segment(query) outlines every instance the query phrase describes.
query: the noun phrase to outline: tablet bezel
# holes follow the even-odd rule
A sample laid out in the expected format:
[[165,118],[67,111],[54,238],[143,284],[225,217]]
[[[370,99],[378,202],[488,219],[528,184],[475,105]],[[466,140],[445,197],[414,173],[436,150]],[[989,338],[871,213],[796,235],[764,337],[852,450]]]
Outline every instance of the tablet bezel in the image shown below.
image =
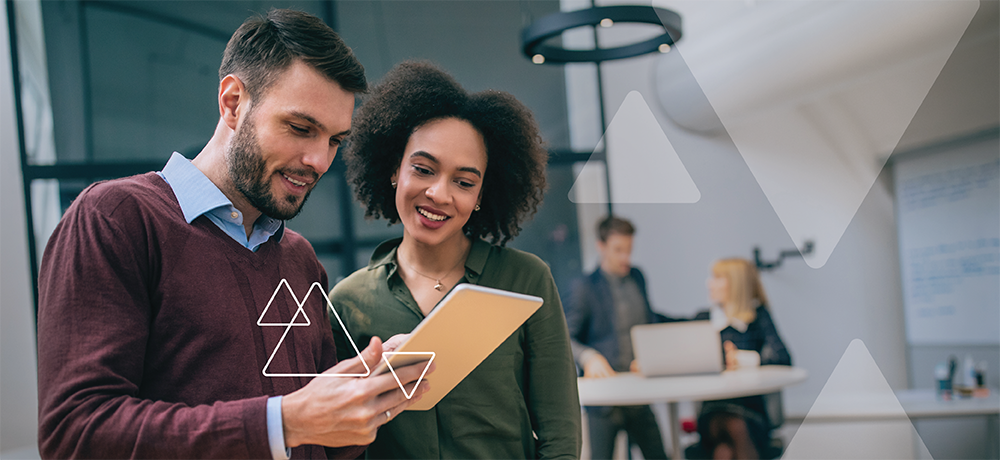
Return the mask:
[[[431,390],[407,410],[428,410],[442,399],[541,307],[543,299],[539,297],[464,283],[458,285],[442,299],[411,333],[407,340],[390,353],[388,361],[395,370],[407,365],[427,361],[427,357],[414,354],[418,352],[433,353],[437,368],[427,379],[432,383]],[[493,315],[497,320],[486,323],[461,321],[471,314],[470,308],[480,309],[475,312],[481,316]],[[372,371],[371,376],[380,375],[390,371],[386,360],[382,359]],[[456,335],[465,336],[469,339],[462,342],[462,350],[456,350],[446,342],[456,342]],[[457,360],[463,365],[457,368],[451,365]],[[455,353],[463,354],[460,359],[453,359]],[[405,394],[412,390],[412,384],[409,389],[403,389]],[[442,331],[452,331],[448,334],[436,334]]]

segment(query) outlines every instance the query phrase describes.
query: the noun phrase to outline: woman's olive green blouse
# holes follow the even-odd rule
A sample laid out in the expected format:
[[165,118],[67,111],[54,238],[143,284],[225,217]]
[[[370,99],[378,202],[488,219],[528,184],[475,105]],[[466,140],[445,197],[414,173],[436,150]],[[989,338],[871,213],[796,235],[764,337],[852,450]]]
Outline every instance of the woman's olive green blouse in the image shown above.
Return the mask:
[[[482,240],[474,240],[465,267],[465,276],[459,283],[468,283],[542,297],[545,304],[430,411],[406,411],[381,428],[367,452],[368,458],[578,458],[580,453],[581,420],[575,369],[565,319],[555,284],[547,265],[534,255],[513,249],[494,246]],[[396,251],[402,239],[383,242],[375,251],[368,267],[357,271],[334,287],[330,299],[358,347],[366,346],[374,335],[385,340],[394,335],[411,331],[425,318],[397,271]],[[340,360],[356,355],[335,318],[330,316]]]

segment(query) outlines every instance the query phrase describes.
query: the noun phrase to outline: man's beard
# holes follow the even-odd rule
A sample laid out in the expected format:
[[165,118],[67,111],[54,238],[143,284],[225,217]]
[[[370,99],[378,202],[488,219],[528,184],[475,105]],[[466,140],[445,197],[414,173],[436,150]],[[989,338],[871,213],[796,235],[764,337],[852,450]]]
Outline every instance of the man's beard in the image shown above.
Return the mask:
[[[267,165],[263,158],[262,151],[257,139],[252,114],[238,129],[230,144],[227,154],[227,161],[230,178],[236,190],[244,196],[248,202],[263,214],[275,219],[286,220],[293,218],[300,212],[311,191],[311,188],[298,204],[298,196],[290,195],[283,200],[277,200],[272,192],[270,177],[267,173]],[[316,174],[312,171],[302,175],[311,175],[316,179]]]

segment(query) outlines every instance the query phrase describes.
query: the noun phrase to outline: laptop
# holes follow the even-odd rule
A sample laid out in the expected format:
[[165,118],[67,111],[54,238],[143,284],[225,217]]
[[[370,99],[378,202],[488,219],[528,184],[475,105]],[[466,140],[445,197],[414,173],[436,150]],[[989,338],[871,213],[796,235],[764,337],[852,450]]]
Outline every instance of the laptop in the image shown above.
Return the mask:
[[709,320],[703,321],[686,321],[654,324],[638,325],[631,328],[631,335],[634,355],[642,375],[648,377],[720,373],[724,368],[723,354],[719,331],[714,328]]

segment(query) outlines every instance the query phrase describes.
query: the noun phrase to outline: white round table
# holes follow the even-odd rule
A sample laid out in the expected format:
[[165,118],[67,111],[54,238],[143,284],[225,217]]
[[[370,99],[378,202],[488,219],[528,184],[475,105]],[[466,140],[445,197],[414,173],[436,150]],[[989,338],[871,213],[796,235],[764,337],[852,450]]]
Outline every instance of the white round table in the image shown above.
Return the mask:
[[761,366],[761,367],[727,371],[718,374],[662,377],[646,377],[632,373],[622,373],[606,378],[578,378],[580,402],[584,406],[609,406],[644,405],[663,402],[667,403],[670,422],[672,458],[683,459],[679,443],[680,431],[677,403],[681,401],[697,401],[714,400],[773,393],[785,387],[800,383],[807,378],[807,372],[801,368],[786,366]]

